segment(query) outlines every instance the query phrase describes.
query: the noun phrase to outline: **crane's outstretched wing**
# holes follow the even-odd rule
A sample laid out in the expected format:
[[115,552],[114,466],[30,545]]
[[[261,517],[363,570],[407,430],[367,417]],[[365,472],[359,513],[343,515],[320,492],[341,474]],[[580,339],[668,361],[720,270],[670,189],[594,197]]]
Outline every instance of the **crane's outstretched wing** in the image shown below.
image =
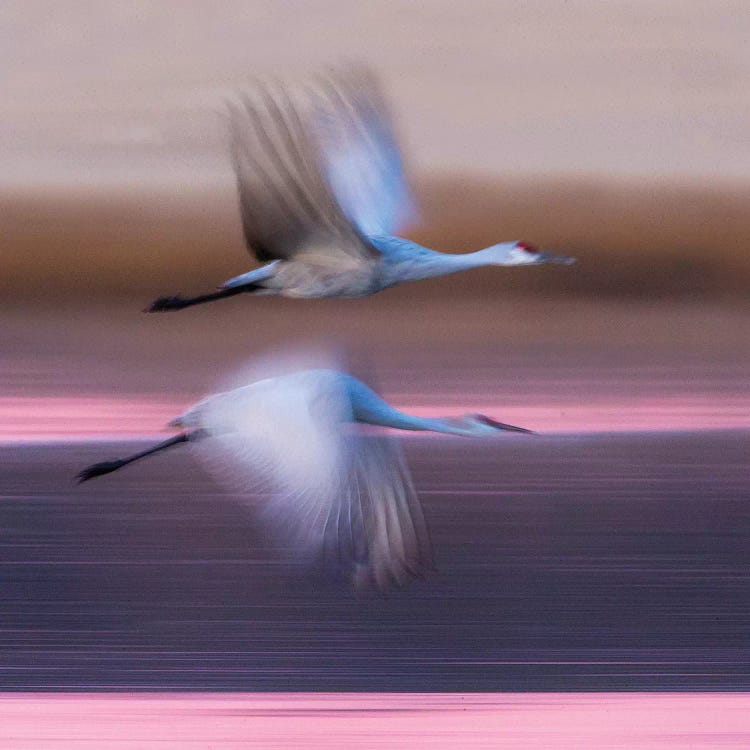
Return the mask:
[[361,68],[320,79],[320,105],[316,113],[315,132],[326,178],[344,214],[363,235],[394,234],[413,216],[413,203],[405,177],[402,158],[385,98],[376,78],[371,71]]
[[251,91],[242,93],[237,101],[229,103],[229,126],[233,161],[237,182],[243,231],[247,245],[259,261],[286,260],[312,247],[357,258],[376,254],[344,213],[327,179],[315,130],[321,109],[326,108],[328,117],[343,116],[345,105],[324,100],[319,87],[259,84]]
[[359,436],[348,438],[351,461],[339,491],[335,494],[323,528],[323,540],[326,559],[350,570],[354,585],[358,588],[376,587],[383,591],[394,585],[403,585],[412,577],[420,577],[432,569],[432,553],[427,525],[405,461],[397,441],[392,437]]
[[276,534],[278,540],[299,556],[320,558],[344,571],[358,587],[375,586],[384,589],[430,570],[432,564],[429,537],[422,510],[397,442],[391,438],[358,434],[350,424],[352,409],[338,372],[326,370],[313,370],[263,381],[210,398],[183,417],[185,424],[201,425],[208,437],[190,444],[217,479],[242,495]]

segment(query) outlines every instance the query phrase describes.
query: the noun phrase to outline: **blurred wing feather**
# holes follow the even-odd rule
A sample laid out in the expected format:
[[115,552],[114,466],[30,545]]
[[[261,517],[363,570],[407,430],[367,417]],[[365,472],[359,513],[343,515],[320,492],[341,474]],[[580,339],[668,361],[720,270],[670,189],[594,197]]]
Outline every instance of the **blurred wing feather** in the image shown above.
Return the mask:
[[355,434],[344,423],[351,420],[351,407],[346,389],[331,374],[311,371],[294,376],[265,381],[210,398],[185,417],[206,430],[208,437],[190,444],[218,480],[254,502],[259,515],[298,556],[320,557],[351,577],[357,587],[375,586],[381,589],[404,583],[410,576],[420,576],[432,567],[430,544],[424,516],[396,439]]
[[348,525],[339,524],[335,535],[340,558],[352,571],[354,584],[359,588],[374,586],[384,591],[394,585],[402,585],[412,577],[420,577],[432,568],[432,556],[429,535],[423,512],[402,453],[396,439],[384,437],[357,436],[354,459],[346,486],[341,495],[350,514],[338,514],[347,519]]
[[312,114],[318,97],[308,89],[292,89],[279,84],[272,87],[258,84],[253,91],[243,93],[236,102],[228,102],[231,149],[238,190],[243,233],[248,247],[262,263],[278,259],[287,260],[311,246],[325,247],[330,251],[357,257],[374,253],[345,215],[324,176],[312,130]]
[[316,131],[326,178],[343,212],[363,235],[393,234],[413,217],[414,206],[405,177],[402,157],[386,102],[376,78],[370,71],[360,69],[348,74],[341,73],[322,79],[320,87],[321,101],[317,116]]

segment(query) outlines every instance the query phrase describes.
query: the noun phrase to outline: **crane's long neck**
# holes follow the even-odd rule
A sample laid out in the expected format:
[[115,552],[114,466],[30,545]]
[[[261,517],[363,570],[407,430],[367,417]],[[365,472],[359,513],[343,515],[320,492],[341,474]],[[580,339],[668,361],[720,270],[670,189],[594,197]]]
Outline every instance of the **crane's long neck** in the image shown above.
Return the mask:
[[468,434],[465,428],[458,423],[446,419],[440,418],[420,417],[402,412],[394,408],[388,418],[382,419],[371,423],[402,430],[417,431],[426,431],[465,436]]
[[386,402],[361,382],[351,377],[349,384],[354,420],[358,422],[403,430],[416,431],[427,431],[466,436],[468,432],[462,425],[451,420],[439,418],[420,417],[402,412]]
[[486,248],[481,250],[462,254],[449,254],[432,250],[428,251],[429,255],[420,258],[421,264],[416,270],[417,277],[421,279],[441,276],[472,269],[496,264],[497,260],[494,248]]
[[459,254],[448,254],[429,249],[402,238],[386,236],[371,237],[374,245],[380,249],[383,256],[383,272],[386,285],[442,276],[483,266],[502,265],[510,260],[513,243],[502,243],[474,252]]

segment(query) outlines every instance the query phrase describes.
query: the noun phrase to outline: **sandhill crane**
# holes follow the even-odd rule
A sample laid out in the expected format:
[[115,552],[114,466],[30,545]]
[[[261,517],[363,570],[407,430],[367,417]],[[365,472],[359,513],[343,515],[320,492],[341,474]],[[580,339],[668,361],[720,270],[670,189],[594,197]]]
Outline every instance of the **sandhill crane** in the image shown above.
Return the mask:
[[249,250],[263,266],[226,281],[218,291],[193,297],[160,297],[149,306],[148,313],[174,310],[242,293],[271,294],[305,298],[366,296],[402,282],[420,280],[482,266],[512,266],[550,263],[571,264],[575,259],[545,253],[522,241],[504,242],[467,254],[445,254],[393,235],[410,215],[411,202],[400,154],[382,94],[372,73],[361,71],[328,75],[305,87],[262,86],[229,105],[229,125],[244,237]]
[[316,554],[336,563],[357,588],[373,586],[384,589],[425,573],[433,564],[425,519],[397,439],[381,434],[363,434],[362,424],[406,430],[421,430],[463,436],[484,437],[507,432],[527,433],[531,431],[496,421],[483,415],[468,415],[461,418],[426,418],[407,414],[391,406],[361,381],[344,372],[330,369],[308,369],[267,378],[212,396],[198,403],[169,424],[181,429],[181,433],[149,449],[121,459],[93,464],[78,474],[79,483],[109,473],[145,457],[185,442],[194,446],[216,477],[255,502],[258,512],[294,550],[305,556]]

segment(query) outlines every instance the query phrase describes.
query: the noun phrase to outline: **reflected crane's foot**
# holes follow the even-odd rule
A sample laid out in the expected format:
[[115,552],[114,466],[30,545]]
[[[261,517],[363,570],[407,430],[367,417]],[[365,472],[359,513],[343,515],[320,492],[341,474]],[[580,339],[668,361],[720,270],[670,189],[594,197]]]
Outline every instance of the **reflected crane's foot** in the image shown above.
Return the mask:
[[96,477],[115,471],[125,465],[125,461],[120,460],[101,462],[87,467],[77,474],[76,478],[79,484]]

